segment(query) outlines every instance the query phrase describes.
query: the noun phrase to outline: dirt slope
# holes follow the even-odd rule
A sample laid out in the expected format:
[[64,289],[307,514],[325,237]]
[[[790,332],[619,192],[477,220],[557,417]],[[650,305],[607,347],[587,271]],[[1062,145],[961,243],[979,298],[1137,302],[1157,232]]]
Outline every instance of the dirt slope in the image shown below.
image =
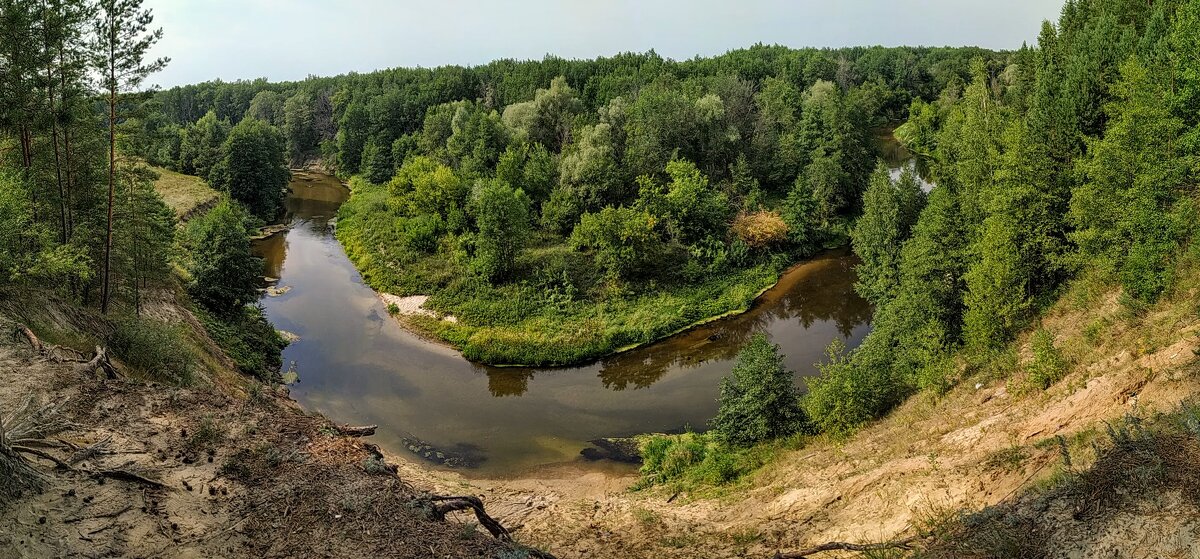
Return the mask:
[[[327,419],[306,413],[285,396],[287,391],[234,382],[229,371],[205,379],[200,387],[188,389],[167,388],[124,379],[111,380],[81,373],[75,364],[54,362],[11,335],[16,321],[0,313],[0,415],[14,411],[33,393],[43,403],[56,403],[52,421],[64,429],[45,438],[52,444],[42,450],[71,469],[40,458],[34,462],[46,474],[44,491],[0,504],[0,557],[524,557],[522,549],[496,541],[462,513],[452,513],[456,522],[434,522],[427,513],[426,492],[407,483],[363,440],[341,436]],[[45,323],[56,323],[58,334],[98,326],[79,322],[87,315],[50,304],[37,311]],[[182,320],[186,310],[158,307],[155,312]]]
[[[1029,389],[1021,369],[992,378],[978,373],[939,400],[920,395],[846,442],[820,441],[787,453],[722,498],[699,498],[662,491],[638,492],[596,491],[612,481],[576,487],[556,481],[542,488],[528,481],[485,483],[499,496],[497,508],[524,525],[522,536],[565,557],[766,557],[781,549],[796,549],[828,541],[883,541],[902,535],[947,512],[994,505],[1053,475],[1061,462],[1057,435],[1077,446],[1077,467],[1092,457],[1089,445],[1106,422],[1130,414],[1146,416],[1175,409],[1181,402],[1200,393],[1200,324],[1196,319],[1194,299],[1164,304],[1144,317],[1127,318],[1112,294],[1078,307],[1063,302],[1044,321],[1073,365],[1068,376],[1045,391]],[[1196,509],[1167,494],[1141,502],[1101,524],[1076,525],[1055,544],[1064,557],[1147,557],[1200,556],[1191,534],[1200,528]],[[542,503],[542,508],[525,506],[528,502]]]

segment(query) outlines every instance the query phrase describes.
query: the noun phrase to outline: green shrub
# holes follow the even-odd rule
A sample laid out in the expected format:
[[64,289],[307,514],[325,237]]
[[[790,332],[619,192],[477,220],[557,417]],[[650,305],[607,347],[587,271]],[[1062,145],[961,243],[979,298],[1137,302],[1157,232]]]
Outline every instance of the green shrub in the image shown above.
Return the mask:
[[678,435],[658,435],[646,437],[641,444],[643,463],[640,471],[642,476],[635,488],[645,488],[657,485],[675,484],[681,488],[715,488],[731,484],[765,464],[773,454],[775,443],[742,448],[731,447],[712,434],[685,433]]
[[204,325],[209,334],[229,357],[233,359],[240,371],[254,376],[262,380],[272,380],[282,366],[281,353],[287,343],[264,316],[261,308],[257,306],[245,306],[241,313],[226,317],[212,314],[201,308],[194,309],[195,313]]
[[798,393],[794,384],[794,373],[784,367],[778,345],[770,343],[764,333],[755,334],[741,351],[729,377],[722,380],[719,412],[710,423],[715,435],[731,445],[744,446],[791,435],[808,427],[807,417],[799,404]]
[[1067,373],[1068,363],[1054,343],[1054,336],[1050,331],[1044,328],[1039,328],[1033,335],[1031,340],[1032,360],[1028,368],[1030,382],[1042,389],[1048,388],[1062,378]]
[[911,386],[893,375],[891,368],[872,362],[886,353],[869,339],[858,350],[849,355],[844,355],[845,345],[838,339],[827,348],[827,362],[817,365],[822,374],[808,379],[809,392],[803,399],[804,408],[819,431],[841,436],[846,435],[871,420],[880,416],[904,399],[911,391]]
[[146,378],[175,385],[186,385],[192,382],[196,358],[192,350],[187,344],[182,327],[144,318],[130,318],[117,322],[112,333],[108,338],[107,345],[125,364],[135,369]]

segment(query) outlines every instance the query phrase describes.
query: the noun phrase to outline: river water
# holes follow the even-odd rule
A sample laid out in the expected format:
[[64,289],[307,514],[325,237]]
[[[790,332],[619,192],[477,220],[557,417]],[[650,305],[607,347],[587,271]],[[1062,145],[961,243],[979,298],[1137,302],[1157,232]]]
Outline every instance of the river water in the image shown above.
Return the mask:
[[[455,351],[412,335],[391,318],[374,292],[366,286],[332,234],[330,221],[350,192],[333,177],[311,173],[295,173],[285,215],[292,229],[255,243],[255,251],[266,260],[266,274],[289,288],[283,295],[261,299],[267,315],[276,327],[301,337],[283,351],[285,366],[292,363],[301,381],[292,386],[292,396],[304,406],[342,423],[380,425],[373,441],[398,454],[419,443],[463,460],[467,476],[515,476],[537,467],[581,461],[580,451],[594,438],[701,428],[716,413],[719,381],[730,372],[737,352],[753,333],[764,332],[783,349],[788,367],[797,372],[797,383],[813,374],[826,346],[837,338],[854,348],[870,330],[871,307],[853,291],[855,258],[844,252],[826,253],[791,269],[744,314],[717,321],[660,342],[579,367],[551,369],[489,367],[471,363]],[[894,154],[888,159],[896,169],[908,160]],[[621,468],[610,463],[594,467]]]

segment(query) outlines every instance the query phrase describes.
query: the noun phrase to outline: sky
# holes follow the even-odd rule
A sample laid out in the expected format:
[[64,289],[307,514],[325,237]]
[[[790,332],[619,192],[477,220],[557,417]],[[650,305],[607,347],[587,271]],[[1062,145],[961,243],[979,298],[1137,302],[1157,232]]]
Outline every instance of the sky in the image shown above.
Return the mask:
[[1034,43],[1042,20],[1058,18],[1061,0],[614,0],[145,0],[144,7],[151,8],[165,35],[152,54],[172,58],[167,68],[147,81],[165,87],[218,79],[229,81],[264,77],[274,81],[302,79],[309,75],[325,76],[403,66],[476,65],[502,58],[541,59],[546,53],[568,58],[586,58],[653,49],[662,56],[677,59],[710,56],[759,42],[797,47],[832,47],[870,45],[978,46],[996,49],[1015,49],[1025,42]]

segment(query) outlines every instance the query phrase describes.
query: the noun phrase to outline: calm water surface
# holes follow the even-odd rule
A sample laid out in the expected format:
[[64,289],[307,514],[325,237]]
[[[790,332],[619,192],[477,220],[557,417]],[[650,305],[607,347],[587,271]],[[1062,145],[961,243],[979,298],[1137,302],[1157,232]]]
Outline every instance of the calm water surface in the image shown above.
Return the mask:
[[[473,364],[451,349],[421,339],[401,328],[361,278],[333,236],[330,221],[350,193],[334,178],[317,174],[294,174],[285,218],[294,226],[288,231],[256,243],[256,252],[266,260],[267,275],[292,288],[286,294],[261,300],[272,323],[301,337],[284,351],[284,364],[293,363],[302,381],[292,387],[292,395],[306,408],[316,410],[339,422],[381,426],[373,440],[396,453],[418,440],[454,456],[468,456],[480,462],[468,475],[517,475],[534,467],[581,460],[579,453],[589,439],[702,427],[716,412],[719,381],[730,372],[737,352],[753,333],[764,332],[783,348],[787,365],[798,373],[797,383],[817,372],[814,366],[831,340],[840,339],[853,348],[870,330],[871,307],[853,292],[855,259],[843,252],[828,253],[793,268],[745,314],[721,320],[652,345],[580,367],[552,369],[496,368]],[[888,160],[894,168],[907,163],[907,154],[891,154]]]

